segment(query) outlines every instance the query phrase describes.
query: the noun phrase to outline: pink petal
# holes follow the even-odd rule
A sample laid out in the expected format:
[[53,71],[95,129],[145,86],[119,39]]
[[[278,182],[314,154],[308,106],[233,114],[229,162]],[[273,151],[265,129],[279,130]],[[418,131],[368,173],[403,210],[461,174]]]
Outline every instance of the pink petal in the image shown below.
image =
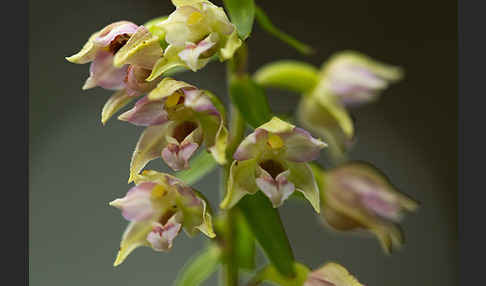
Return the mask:
[[114,206],[122,210],[122,214],[124,218],[130,221],[141,221],[150,219],[154,215],[155,211],[152,205],[151,199],[151,194],[152,190],[156,185],[155,183],[145,182],[131,188],[123,198],[112,201],[110,205]]
[[265,146],[268,132],[262,129],[257,128],[254,132],[247,136],[240,144],[232,157],[236,160],[242,161],[257,157]]
[[122,114],[118,118],[119,120],[126,121],[135,125],[140,126],[150,126],[162,124],[168,122],[168,116],[165,110],[163,101],[159,100],[150,101],[147,96],[146,96],[139,100],[138,100],[134,107]]
[[256,178],[256,184],[265,195],[269,198],[272,203],[273,207],[277,207],[281,206],[286,199],[294,192],[295,188],[294,184],[288,181],[287,178],[290,173],[288,170],[283,172],[278,175],[276,179],[273,179],[270,174],[261,168],[260,169],[260,176]]
[[98,86],[111,90],[117,90],[121,89],[125,87],[124,79],[127,73],[128,66],[124,66],[121,68],[115,68],[113,65],[113,55],[107,51],[102,50],[97,53],[95,58],[90,66],[90,75],[82,89],[87,89],[92,88]]
[[200,146],[196,143],[192,143],[188,142],[180,146],[173,143],[168,144],[162,151],[162,157],[166,164],[175,171],[177,171],[189,168],[189,160],[198,148]]
[[326,146],[326,144],[319,140],[312,137],[310,133],[303,129],[296,127],[291,133],[285,134],[279,134],[282,138],[286,147],[285,158],[288,160],[296,162],[306,162],[314,160],[319,157],[320,150]]
[[142,93],[146,93],[152,90],[160,82],[161,78],[157,80],[151,81],[149,82],[144,80],[151,74],[151,70],[140,67],[139,66],[129,65],[127,73],[125,80],[126,87],[134,92]]
[[118,35],[126,34],[131,35],[137,30],[138,26],[132,22],[124,21],[120,21],[111,24],[105,27],[100,33],[97,38],[94,39],[95,44],[105,47],[109,45]]
[[204,91],[197,89],[188,89],[186,88],[181,90],[185,93],[185,98],[184,105],[189,107],[198,112],[205,112],[209,114],[219,116],[219,112],[213,104],[209,97],[204,94]]
[[178,234],[181,229],[182,225],[174,220],[170,219],[164,226],[158,223],[154,223],[152,230],[147,236],[147,240],[151,245],[154,250],[159,251],[168,251],[172,247],[173,241]]

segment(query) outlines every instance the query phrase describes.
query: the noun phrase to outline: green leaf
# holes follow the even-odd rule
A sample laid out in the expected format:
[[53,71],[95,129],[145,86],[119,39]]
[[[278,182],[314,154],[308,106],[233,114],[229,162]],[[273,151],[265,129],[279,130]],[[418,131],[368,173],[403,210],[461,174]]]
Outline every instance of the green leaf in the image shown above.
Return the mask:
[[275,268],[273,265],[268,265],[259,271],[252,280],[252,283],[255,285],[264,281],[272,282],[270,283],[281,286],[302,286],[307,279],[310,269],[306,266],[302,264],[296,262],[295,265],[296,272],[296,276],[290,279],[281,275]]
[[221,252],[219,248],[213,245],[203,250],[199,253],[189,259],[189,261],[181,270],[178,275],[174,284],[176,286],[195,286],[199,285],[212,275],[211,274],[215,272],[219,263],[220,263]]
[[255,9],[255,13],[256,19],[260,26],[269,33],[284,42],[293,47],[301,53],[307,55],[313,53],[313,48],[299,41],[293,37],[274,26],[268,17],[265,13],[260,7],[256,6]]
[[277,208],[273,208],[271,203],[262,192],[258,192],[253,195],[247,195],[241,199],[238,205],[247,221],[250,228],[254,236],[264,251],[267,257],[274,266],[277,271],[282,275],[286,277],[296,277],[296,270],[294,264],[294,256],[284,228]]
[[251,271],[255,269],[255,241],[253,235],[247,222],[241,211],[235,211],[235,222],[236,224],[234,240],[235,248],[235,253],[236,259],[240,268],[246,269]]
[[246,122],[254,128],[258,127],[271,119],[272,115],[264,89],[256,83],[247,75],[241,76],[233,76],[230,81],[229,91],[233,104],[239,111]]
[[310,91],[317,85],[319,78],[319,70],[315,67],[307,63],[291,60],[281,60],[264,65],[257,70],[253,76],[253,79],[259,84],[264,87],[280,88],[302,94]]
[[250,35],[253,25],[255,14],[255,7],[254,0],[223,0],[224,4],[229,14],[231,21],[236,27],[240,38],[245,39]]
[[180,171],[175,173],[175,176],[183,181],[188,185],[191,185],[195,183],[210,172],[217,166],[217,162],[216,162],[211,154],[207,152],[203,151],[190,160],[190,168],[186,170]]

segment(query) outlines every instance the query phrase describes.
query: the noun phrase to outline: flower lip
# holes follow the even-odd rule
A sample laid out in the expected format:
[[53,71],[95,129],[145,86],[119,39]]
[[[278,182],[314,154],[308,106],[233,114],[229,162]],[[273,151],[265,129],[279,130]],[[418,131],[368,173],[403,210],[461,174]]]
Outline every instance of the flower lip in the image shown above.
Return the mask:
[[274,180],[279,174],[280,174],[285,171],[284,167],[278,162],[274,160],[270,159],[271,160],[266,160],[259,163],[259,166],[270,174]]
[[187,136],[198,127],[197,123],[190,121],[184,121],[184,122],[178,125],[174,130],[172,136],[180,143],[182,143]]

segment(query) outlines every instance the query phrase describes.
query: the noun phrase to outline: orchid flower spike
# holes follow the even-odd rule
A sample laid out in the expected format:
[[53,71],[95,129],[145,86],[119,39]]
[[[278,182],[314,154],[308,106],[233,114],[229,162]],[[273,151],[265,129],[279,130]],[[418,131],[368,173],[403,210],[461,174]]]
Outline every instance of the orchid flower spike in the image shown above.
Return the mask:
[[176,171],[189,168],[189,159],[203,143],[219,164],[225,164],[225,155],[228,133],[224,124],[225,120],[225,111],[218,99],[208,91],[198,89],[187,83],[169,78],[164,78],[149,94],[138,101],[132,109],[120,115],[118,119],[140,126],[148,126],[140,137],[133,155],[130,170],[130,180],[151,160],[161,157],[169,167]]
[[165,31],[165,41],[168,45],[164,52],[163,58],[159,59],[155,65],[151,75],[147,80],[154,80],[168,70],[174,67],[181,66],[189,69],[193,71],[197,71],[206,65],[214,55],[218,56],[221,61],[231,58],[236,50],[241,46],[242,42],[238,37],[236,28],[229,20],[223,9],[206,0],[172,0],[172,3],[176,6],[176,10],[164,21],[160,22],[157,27]]
[[205,200],[197,193],[178,179],[170,175],[153,171],[146,171],[136,177],[136,186],[132,187],[124,197],[111,201],[110,205],[120,209],[124,218],[130,222],[123,235],[117,257],[114,263],[115,266],[121,264],[132,251],[141,246],[147,246],[156,251],[167,251],[171,249],[174,239],[183,228],[190,237],[198,230],[211,238],[215,236],[212,226],[212,220]]
[[338,264],[333,262],[329,262],[320,268],[309,273],[307,279],[302,286],[364,286],[342,266]]
[[323,210],[321,214],[322,218],[331,228],[343,231],[357,229],[367,229],[376,235],[385,252],[391,253],[393,246],[399,247],[403,242],[402,234],[397,224],[403,217],[405,211],[413,211],[417,209],[418,205],[415,201],[400,193],[392,186],[384,175],[377,169],[369,164],[358,162],[351,162],[322,173],[319,179],[322,183],[321,194],[321,202]]
[[302,193],[318,213],[319,211],[319,191],[313,173],[306,162],[316,159],[319,155],[320,150],[327,145],[323,142],[314,138],[306,131],[290,124],[274,116],[271,120],[257,128],[241,142],[233,157],[235,160],[231,166],[227,193],[220,207],[224,209],[231,208],[246,194],[253,194],[260,190],[269,198],[274,207],[278,207],[296,190]]
[[333,56],[322,66],[317,85],[309,93],[303,96],[297,111],[298,118],[304,127],[316,134],[326,139],[335,154],[340,155],[350,147],[354,140],[354,127],[353,122],[346,108],[371,102],[377,99],[379,94],[392,83],[402,78],[402,72],[400,68],[379,63],[366,56],[356,52],[344,51]]

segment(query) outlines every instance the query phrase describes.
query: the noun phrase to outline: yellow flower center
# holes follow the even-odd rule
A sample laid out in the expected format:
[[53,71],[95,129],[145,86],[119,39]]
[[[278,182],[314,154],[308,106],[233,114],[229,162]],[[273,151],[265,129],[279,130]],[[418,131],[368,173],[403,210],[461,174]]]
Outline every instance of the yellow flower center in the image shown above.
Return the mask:
[[153,199],[159,199],[163,197],[167,194],[167,190],[161,185],[156,185],[153,189],[151,195]]
[[199,12],[194,12],[188,17],[187,22],[188,25],[192,25],[196,24],[201,21],[204,16]]
[[174,92],[173,94],[168,97],[167,98],[165,102],[166,107],[169,108],[176,106],[179,102],[182,96],[184,95],[180,92]]
[[274,149],[278,149],[284,146],[284,143],[280,136],[274,134],[270,134],[267,141],[271,148]]

